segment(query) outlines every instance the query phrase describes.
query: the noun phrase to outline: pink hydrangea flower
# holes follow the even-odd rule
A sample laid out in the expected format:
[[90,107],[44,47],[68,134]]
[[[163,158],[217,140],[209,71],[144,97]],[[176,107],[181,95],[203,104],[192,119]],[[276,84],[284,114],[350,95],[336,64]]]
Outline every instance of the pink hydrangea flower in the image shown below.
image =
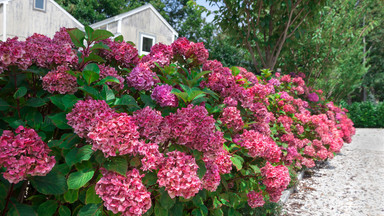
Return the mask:
[[235,132],[240,131],[243,129],[244,123],[241,117],[241,114],[239,110],[235,107],[227,107],[223,109],[222,117],[221,119],[222,123],[226,125],[229,128],[233,129]]
[[123,41],[124,42],[116,42],[109,39],[108,39],[101,41],[105,44],[108,45],[111,51],[107,50],[101,50],[100,55],[110,61],[115,61],[120,65],[123,67],[128,68],[132,68],[136,65],[138,64],[139,60],[138,52],[136,48],[131,44]]
[[108,105],[105,101],[101,100],[96,100],[91,99],[83,101],[82,100],[77,102],[71,112],[66,115],[66,119],[68,120],[68,124],[72,127],[77,135],[82,138],[87,138],[87,135],[97,124],[100,120],[106,121],[112,118],[115,113]]
[[315,93],[312,93],[308,94],[308,100],[314,102],[318,102],[319,100],[319,96]]
[[105,170],[104,168],[100,168],[101,172],[103,176],[96,184],[95,188],[96,192],[104,202],[104,206],[115,214],[120,213],[125,216],[137,216],[142,215],[150,209],[151,205],[151,193],[147,191],[145,187],[142,182],[142,177],[145,175],[140,175],[139,171],[136,169],[131,170],[126,173],[126,177],[117,173]]
[[141,160],[142,166],[141,168],[143,171],[152,170],[158,169],[162,164],[164,160],[163,154],[160,153],[158,144],[154,143],[146,143],[142,141],[137,147],[137,151],[140,155],[144,156]]
[[223,104],[225,104],[230,107],[236,107],[238,103],[236,100],[230,97],[225,97],[227,98],[224,98]]
[[271,138],[261,134],[260,133],[253,130],[244,130],[244,132],[240,137],[239,144],[250,151],[247,153],[252,157],[262,157],[271,162],[279,162],[280,160],[281,155],[281,151],[279,147],[277,145]]
[[151,51],[148,55],[144,56],[141,60],[141,62],[146,64],[151,68],[156,68],[155,62],[156,63],[161,67],[163,67],[170,64],[173,57],[173,52],[172,47],[161,43],[158,43],[151,47]]
[[42,78],[42,82],[43,88],[44,89],[49,92],[52,93],[58,92],[60,94],[74,94],[77,90],[78,85],[76,80],[78,79],[70,74],[66,73],[66,71],[70,70],[69,68],[63,65],[59,65],[56,70],[53,70],[48,73]]
[[109,76],[111,76],[117,78],[120,82],[120,84],[112,82],[107,82],[106,84],[110,86],[114,89],[116,90],[120,90],[124,88],[124,78],[118,75],[118,73],[115,68],[108,66],[104,65],[106,64],[101,64],[100,66],[99,64],[100,74],[100,79],[98,80],[101,80]]
[[260,169],[261,173],[264,178],[263,183],[266,187],[266,189],[270,196],[270,201],[273,202],[277,202],[280,198],[282,191],[284,191],[290,182],[289,171],[287,167],[283,165],[273,166],[272,166],[268,161],[264,167]]
[[8,38],[5,42],[1,41],[0,42],[0,74],[5,70],[7,70],[9,66],[13,65],[18,67],[21,69],[25,70],[30,66],[32,65],[32,59],[30,54],[26,52],[26,42],[20,41],[18,41],[18,37],[13,37],[15,38]]
[[178,105],[178,100],[176,96],[177,95],[172,94],[171,92],[173,88],[172,86],[166,84],[164,85],[158,86],[153,89],[153,94],[152,92],[151,98],[157,102],[162,107],[167,107],[165,106],[173,107],[177,107]]
[[161,138],[163,141],[170,140],[176,143],[181,145],[185,145],[190,148],[198,150],[204,152],[212,151],[216,151],[222,148],[225,141],[223,137],[223,133],[219,131],[216,131],[215,123],[215,119],[211,116],[208,115],[208,111],[204,108],[206,107],[189,105],[187,108],[178,109],[176,113],[165,117],[163,123],[161,127]]
[[163,121],[163,117],[161,116],[161,112],[153,109],[148,106],[143,109],[139,110],[138,110],[133,113],[133,117],[138,127],[138,131],[139,131],[141,137],[149,140],[153,142],[157,143],[159,138],[160,132],[160,125]]
[[152,89],[152,87],[156,85],[155,84],[159,82],[159,80],[156,74],[157,73],[152,72],[148,66],[142,63],[139,63],[131,72],[127,77],[127,81],[129,85],[129,86],[133,87],[139,91],[144,90],[148,91]]
[[216,190],[220,183],[221,179],[219,170],[218,165],[214,163],[211,161],[207,161],[206,163],[205,161],[205,165],[207,169],[207,170],[202,180],[202,187],[207,190],[212,192],[216,191]]
[[207,49],[205,49],[203,42],[197,43],[192,42],[188,41],[185,37],[181,37],[172,43],[172,45],[173,53],[180,56],[181,57],[187,59],[191,59],[192,61],[191,65],[195,65],[193,66],[204,64],[207,60],[209,56]]
[[256,192],[252,190],[247,195],[248,199],[248,203],[251,208],[254,208],[263,206],[265,203],[262,193],[262,191],[259,191],[257,194]]
[[0,155],[0,166],[6,168],[6,170],[3,174],[3,177],[11,183],[15,184],[25,179],[29,176],[44,176],[49,173],[56,163],[54,156],[47,156],[50,151],[46,143],[44,143],[34,129],[28,129],[20,126],[15,130],[16,136],[12,131],[4,130],[2,135],[0,138],[0,148],[2,149]]
[[171,198],[175,198],[177,196],[181,196],[188,199],[194,196],[201,188],[202,183],[197,174],[198,167],[193,157],[182,152],[176,151],[171,152],[167,153],[168,156],[165,160],[164,164],[161,166],[157,175],[158,179],[157,181],[160,187],[164,186],[166,190]]
[[136,154],[138,145],[140,145],[139,140],[139,132],[137,131],[138,127],[132,117],[124,113],[116,115],[111,119],[105,121],[101,120],[98,123],[88,135],[88,137],[93,141],[92,150],[99,150],[103,152],[105,157],[115,156],[118,151],[119,155],[132,154]]

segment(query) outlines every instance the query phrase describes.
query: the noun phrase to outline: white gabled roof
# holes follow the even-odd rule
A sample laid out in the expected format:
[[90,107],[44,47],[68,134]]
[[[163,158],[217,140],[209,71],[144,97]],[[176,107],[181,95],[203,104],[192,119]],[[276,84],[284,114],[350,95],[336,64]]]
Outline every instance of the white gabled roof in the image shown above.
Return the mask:
[[115,16],[101,21],[90,25],[90,27],[95,28],[101,27],[102,26],[116,21],[121,20],[132,15],[139,13],[149,8],[150,9],[154,12],[159,19],[171,30],[174,35],[178,36],[178,34],[177,32],[164,18],[152,5],[148,3],[148,4],[142,6],[132,10]]
[[49,0],[50,2],[58,8],[64,13],[77,24],[83,29],[84,29],[84,25],[81,23],[74,17],[63,8],[57,3],[53,0]]

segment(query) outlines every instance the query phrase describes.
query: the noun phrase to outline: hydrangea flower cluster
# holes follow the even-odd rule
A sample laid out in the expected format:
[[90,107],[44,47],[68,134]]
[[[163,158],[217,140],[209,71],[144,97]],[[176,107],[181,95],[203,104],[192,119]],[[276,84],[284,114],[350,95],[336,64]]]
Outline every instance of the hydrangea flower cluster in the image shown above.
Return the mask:
[[104,153],[104,157],[115,156],[117,151],[120,155],[131,154],[135,154],[137,150],[138,145],[140,145],[139,140],[140,136],[138,130],[137,132],[138,127],[132,117],[124,113],[115,115],[109,120],[105,120],[100,119],[95,127],[88,133],[88,137],[93,141],[92,149],[96,151],[96,150],[100,150]]
[[244,123],[242,120],[240,112],[236,107],[227,107],[223,109],[223,111],[221,121],[229,128],[233,129],[235,132],[239,131],[243,129]]
[[259,132],[252,130],[244,130],[244,132],[241,136],[239,141],[240,145],[249,150],[249,155],[252,157],[262,157],[271,162],[279,162],[280,160],[281,154],[281,150],[271,138],[261,134]]
[[199,65],[204,64],[207,60],[209,56],[208,52],[205,48],[203,43],[202,42],[198,43],[191,42],[184,37],[179,37],[176,41],[172,43],[172,49],[174,54],[177,55],[183,59],[191,59],[192,61],[191,65]]
[[105,170],[104,168],[100,169],[103,176],[96,184],[95,188],[97,196],[98,194],[104,202],[104,206],[115,214],[120,213],[124,216],[137,216],[142,215],[150,209],[151,205],[151,194],[147,190],[143,184],[142,179],[143,175],[140,175],[139,171],[136,169],[131,170],[126,173],[126,177],[117,173]]
[[268,188],[266,189],[270,196],[270,201],[273,202],[277,202],[280,198],[282,192],[288,185],[290,181],[289,172],[287,167],[282,165],[274,166],[272,166],[268,161],[264,167],[260,169],[262,174],[264,177],[263,184]]
[[263,206],[265,203],[264,199],[263,198],[262,191],[260,191],[257,193],[254,191],[250,191],[247,195],[248,199],[248,203],[250,207],[254,208]]
[[127,77],[127,83],[132,87],[140,91],[143,90],[147,91],[151,90],[154,85],[159,82],[159,80],[157,76],[146,64],[140,63],[131,71]]
[[215,124],[215,119],[211,116],[209,116],[207,111],[203,106],[198,106],[188,105],[187,108],[178,109],[176,113],[165,117],[164,121],[161,128],[161,137],[164,141],[171,140],[178,144],[187,146],[192,149],[196,149],[203,152],[215,151],[218,149],[222,148],[224,142],[223,135],[221,131],[216,131]]
[[158,179],[157,181],[160,187],[164,186],[166,190],[171,198],[175,198],[177,196],[181,196],[188,199],[194,196],[201,188],[202,181],[197,177],[197,171],[198,167],[193,157],[182,152],[177,151],[173,151],[168,153],[164,163],[160,168],[158,174],[157,173]]
[[146,64],[147,65],[152,69],[156,69],[156,63],[161,67],[163,67],[169,65],[173,57],[173,52],[172,47],[161,43],[158,43],[151,47],[151,51],[148,55],[144,56],[141,60],[141,62]]
[[107,39],[102,41],[105,44],[110,48],[110,52],[109,50],[102,50],[100,53],[101,56],[108,60],[112,62],[115,61],[120,65],[125,68],[132,68],[136,65],[138,64],[139,60],[138,52],[136,48],[131,44],[123,41],[124,42],[117,42],[110,40],[112,39]]
[[52,93],[58,92],[60,94],[74,94],[77,90],[78,85],[76,80],[77,78],[66,72],[70,70],[69,68],[63,65],[59,65],[56,70],[53,70],[49,72],[42,78],[42,82],[43,88],[44,89],[49,92]]
[[167,107],[165,106],[173,107],[177,107],[178,105],[178,100],[176,96],[177,95],[172,94],[171,92],[173,88],[172,86],[166,84],[164,85],[158,86],[153,89],[153,94],[152,92],[151,98],[157,102],[162,107]]
[[25,179],[29,176],[44,176],[49,173],[56,163],[54,156],[49,156],[50,149],[48,147],[46,143],[44,143],[34,129],[30,129],[20,126],[15,130],[16,136],[12,131],[4,130],[2,135],[0,138],[0,147],[2,150],[0,154],[0,166],[6,168],[6,170],[3,174],[3,177],[11,183],[15,184]]
[[147,139],[153,142],[157,143],[160,135],[160,126],[163,121],[163,118],[160,111],[156,111],[148,106],[140,110],[138,110],[133,113],[133,117],[138,127],[138,130],[140,134],[141,138]]
[[77,102],[71,112],[66,115],[66,119],[68,120],[68,124],[72,127],[77,135],[82,138],[87,138],[88,133],[92,131],[101,120],[106,121],[113,118],[115,113],[108,105],[105,101],[101,100],[96,100],[91,99],[83,101],[81,100]]
[[115,68],[108,66],[104,65],[106,64],[101,64],[100,66],[99,64],[100,74],[100,80],[101,80],[109,76],[111,76],[117,78],[120,82],[120,84],[112,82],[107,82],[106,84],[110,86],[114,89],[116,90],[120,90],[124,88],[124,78],[119,75],[118,76],[118,72]]

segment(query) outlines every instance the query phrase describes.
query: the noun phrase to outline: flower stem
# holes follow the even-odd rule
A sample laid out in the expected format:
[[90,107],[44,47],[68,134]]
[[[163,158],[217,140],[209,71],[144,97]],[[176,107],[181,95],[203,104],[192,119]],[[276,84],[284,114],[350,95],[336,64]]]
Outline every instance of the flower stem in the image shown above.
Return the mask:
[[12,192],[13,192],[14,184],[12,183],[9,191],[8,192],[6,199],[6,203],[2,213],[2,216],[5,216],[7,211],[7,209],[10,199]]

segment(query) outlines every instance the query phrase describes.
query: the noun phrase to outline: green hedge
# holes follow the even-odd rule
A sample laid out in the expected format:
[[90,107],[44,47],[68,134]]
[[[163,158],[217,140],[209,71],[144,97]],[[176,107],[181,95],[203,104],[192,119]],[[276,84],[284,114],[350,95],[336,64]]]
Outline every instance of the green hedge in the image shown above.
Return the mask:
[[355,128],[356,127],[365,128],[384,128],[384,102],[379,103],[365,102],[356,102],[349,105],[344,106],[349,110],[349,116],[354,123]]

